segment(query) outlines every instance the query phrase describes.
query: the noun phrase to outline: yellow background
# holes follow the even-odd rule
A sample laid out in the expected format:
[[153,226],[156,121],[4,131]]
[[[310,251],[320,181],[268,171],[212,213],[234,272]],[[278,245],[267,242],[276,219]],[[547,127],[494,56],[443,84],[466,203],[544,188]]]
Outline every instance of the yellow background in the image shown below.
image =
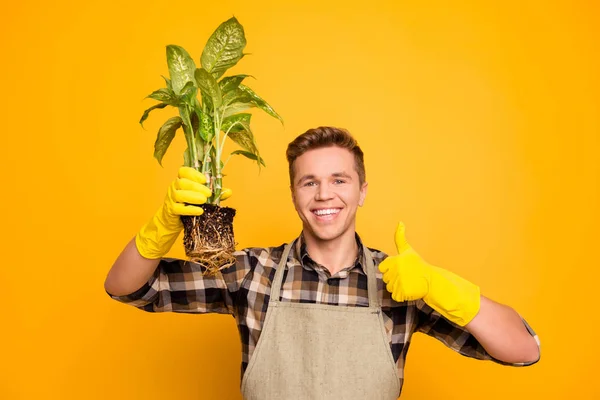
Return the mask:
[[[260,173],[252,162],[238,157],[228,165],[226,185],[235,191],[229,204],[238,210],[235,225],[238,247],[278,245],[297,236],[301,226],[290,202],[284,153],[287,143],[310,127],[326,125],[344,126],[354,133],[365,152],[369,190],[365,207],[359,211],[358,230],[368,245],[393,253],[393,232],[398,220],[406,222],[408,240],[431,263],[445,267],[479,284],[486,296],[516,308],[539,334],[542,344],[542,362],[529,368],[511,368],[461,357],[425,335],[415,335],[408,357],[403,399],[600,399],[596,373],[598,357],[598,232],[600,203],[598,5],[590,1],[427,2],[257,1],[63,1],[27,1],[4,3],[0,25],[2,93],[2,265],[0,272],[2,301],[0,399],[238,399],[240,344],[232,317],[215,315],[147,314],[108,299],[102,283],[117,254],[157,209],[182,160],[185,140],[179,135],[160,168],[152,156],[156,130],[174,111],[160,110],[151,115],[144,131],[138,124],[141,113],[155,101],[143,97],[164,84],[159,74],[166,74],[165,45],[180,44],[197,60],[211,31],[234,14],[246,29],[249,54],[232,72],[253,74],[257,79],[248,83],[285,118],[285,128],[264,114],[257,114],[252,125],[268,167]],[[170,255],[184,256],[180,243]]]

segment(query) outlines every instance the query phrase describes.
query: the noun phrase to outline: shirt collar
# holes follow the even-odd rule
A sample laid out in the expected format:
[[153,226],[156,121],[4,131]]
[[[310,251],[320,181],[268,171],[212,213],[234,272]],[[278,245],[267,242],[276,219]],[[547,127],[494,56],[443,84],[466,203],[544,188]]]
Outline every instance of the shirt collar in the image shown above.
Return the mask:
[[[321,266],[309,256],[303,231],[300,236],[296,240],[294,247],[294,255],[304,269],[314,271],[316,266]],[[362,241],[356,232],[355,236],[358,247],[358,255],[353,264],[350,266],[343,269],[349,271],[355,268],[362,274],[366,275],[365,267],[363,260],[364,254]]]

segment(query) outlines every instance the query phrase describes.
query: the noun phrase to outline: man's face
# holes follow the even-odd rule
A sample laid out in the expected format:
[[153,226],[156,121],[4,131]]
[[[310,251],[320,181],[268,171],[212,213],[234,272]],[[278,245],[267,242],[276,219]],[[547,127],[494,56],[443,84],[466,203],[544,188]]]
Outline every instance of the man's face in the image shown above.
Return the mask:
[[304,233],[317,240],[326,241],[332,240],[350,232],[354,236],[355,226],[355,218],[358,207],[363,205],[367,189],[367,183],[360,185],[353,154],[349,150],[333,146],[308,151],[296,159],[294,163],[294,180],[291,187],[293,200],[295,208],[303,222]]

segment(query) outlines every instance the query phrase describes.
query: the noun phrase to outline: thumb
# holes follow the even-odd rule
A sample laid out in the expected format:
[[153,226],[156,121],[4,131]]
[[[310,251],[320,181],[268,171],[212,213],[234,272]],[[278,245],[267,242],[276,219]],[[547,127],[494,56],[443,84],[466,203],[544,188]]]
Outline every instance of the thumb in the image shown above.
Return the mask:
[[395,242],[398,253],[400,254],[409,248],[411,246],[407,243],[405,235],[405,226],[403,222],[399,222],[396,230],[395,237]]
[[228,199],[232,194],[232,190],[229,188],[223,188],[221,192],[220,199],[222,201]]

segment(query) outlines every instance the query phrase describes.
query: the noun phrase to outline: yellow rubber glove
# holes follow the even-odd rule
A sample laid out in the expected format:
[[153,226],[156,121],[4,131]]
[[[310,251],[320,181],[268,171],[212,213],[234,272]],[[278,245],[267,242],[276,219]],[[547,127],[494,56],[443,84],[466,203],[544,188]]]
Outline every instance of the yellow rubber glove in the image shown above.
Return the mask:
[[386,284],[386,289],[391,293],[394,300],[400,302],[422,299],[431,307],[449,320],[461,326],[468,324],[477,314],[480,308],[480,291],[479,287],[456,275],[444,269],[431,265],[424,261],[406,241],[404,224],[400,222],[396,230],[395,239],[398,255],[386,258],[379,266],[379,270],[383,275],[383,279]]
[[[197,206],[205,203],[212,194],[209,188],[205,186],[206,178],[204,174],[190,167],[179,167],[178,177],[169,187],[163,204],[152,218],[136,235],[136,246],[139,252],[144,258],[155,259],[163,257],[172,247],[183,228],[183,224],[180,215],[197,216],[203,214],[203,209]],[[221,200],[228,198],[232,193],[230,189],[222,189]]]

